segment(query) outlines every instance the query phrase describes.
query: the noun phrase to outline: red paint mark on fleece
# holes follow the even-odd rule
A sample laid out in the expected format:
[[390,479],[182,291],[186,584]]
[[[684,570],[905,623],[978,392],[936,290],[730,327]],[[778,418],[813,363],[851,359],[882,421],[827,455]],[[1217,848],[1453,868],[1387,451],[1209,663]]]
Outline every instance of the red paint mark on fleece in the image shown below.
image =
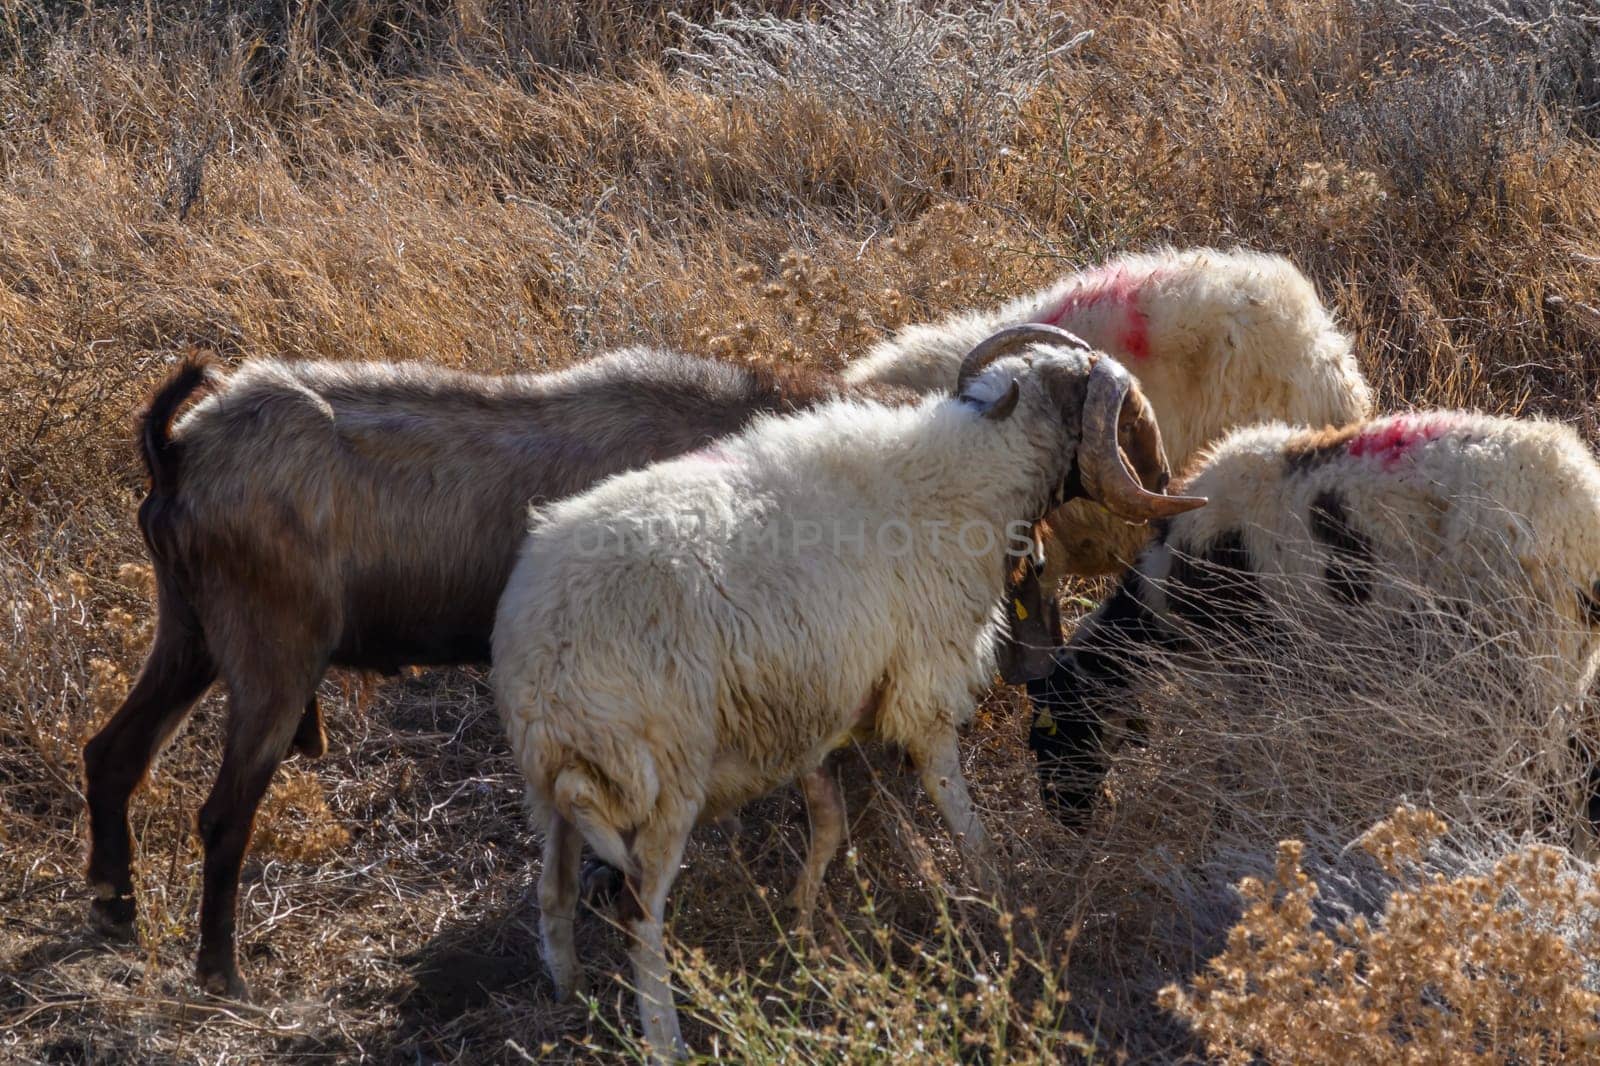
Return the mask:
[[1113,312],[1121,311],[1124,320],[1114,339],[1121,352],[1137,359],[1148,358],[1151,354],[1147,316],[1137,305],[1141,288],[1155,277],[1154,273],[1134,274],[1124,267],[1116,266],[1096,270],[1080,275],[1081,281],[1055,309],[1046,311],[1037,321],[1043,324],[1062,325],[1063,320],[1096,307],[1109,306]]
[[1347,447],[1348,455],[1357,458],[1371,457],[1377,459],[1385,470],[1393,469],[1401,460],[1419,446],[1444,436],[1454,427],[1455,420],[1437,415],[1424,416],[1401,415],[1376,428],[1364,432],[1351,439]]

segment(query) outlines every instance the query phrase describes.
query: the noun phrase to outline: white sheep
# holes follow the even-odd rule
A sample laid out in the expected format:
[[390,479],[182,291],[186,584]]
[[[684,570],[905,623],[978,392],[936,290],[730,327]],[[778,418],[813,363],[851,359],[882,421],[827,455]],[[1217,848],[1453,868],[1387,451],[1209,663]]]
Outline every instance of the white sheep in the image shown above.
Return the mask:
[[[1118,441],[1146,483],[1164,481],[1159,432],[1127,371],[1057,330],[1037,326],[1008,331],[976,347],[955,377],[956,394],[901,408],[844,399],[789,418],[768,418],[700,453],[613,478],[588,492],[535,511],[531,530],[500,604],[493,636],[493,685],[515,754],[528,777],[533,815],[547,826],[540,894],[543,956],[559,990],[568,992],[578,976],[572,933],[582,839],[627,876],[623,900],[646,1039],[659,1055],[682,1049],[661,940],[665,899],[692,827],[798,777],[812,812],[814,839],[792,901],[804,917],[843,829],[839,796],[822,763],[828,752],[858,734],[903,746],[980,881],[989,882],[989,840],[962,779],[956,733],[989,683],[1003,581],[1016,533],[1078,488],[1120,513],[1139,520],[1199,505],[1146,491],[1122,464]],[[1031,343],[1027,359],[1004,356]]]
[[[1288,260],[1278,255],[1202,248],[1123,256],[1098,267],[1069,275],[1046,289],[1013,300],[997,309],[957,315],[940,322],[906,327],[846,367],[842,375],[848,382],[890,384],[928,392],[947,390],[964,353],[985,336],[1006,325],[1033,321],[1061,326],[1118,359],[1135,375],[1159,422],[1173,467],[1182,472],[1203,447],[1235,427],[1271,420],[1315,427],[1346,424],[1369,416],[1372,397],[1345,337],[1319,300],[1312,283]],[[1069,573],[1090,576],[1121,571],[1149,532],[1115,520],[1090,501],[1076,501],[1049,520],[1058,549],[1048,553],[1050,582]]]
[[[1311,431],[1273,424],[1236,431],[1214,447],[1184,488],[1211,500],[1204,510],[1167,521],[1110,598],[1082,622],[1049,676],[1028,685],[1036,713],[1031,735],[1047,800],[1064,820],[1076,821],[1089,805],[1104,769],[1100,741],[1103,724],[1126,704],[1129,690],[1145,673],[1150,650],[1220,632],[1224,640],[1262,625],[1257,610],[1287,603],[1320,632],[1336,635],[1342,615],[1364,611],[1410,612],[1416,590],[1493,612],[1509,602],[1515,628],[1541,627],[1538,644],[1553,650],[1552,677],[1577,700],[1589,686],[1600,660],[1600,466],[1572,428],[1544,420],[1516,420],[1454,410],[1391,415],[1337,429]],[[1533,597],[1544,609],[1530,612],[1524,595]]]

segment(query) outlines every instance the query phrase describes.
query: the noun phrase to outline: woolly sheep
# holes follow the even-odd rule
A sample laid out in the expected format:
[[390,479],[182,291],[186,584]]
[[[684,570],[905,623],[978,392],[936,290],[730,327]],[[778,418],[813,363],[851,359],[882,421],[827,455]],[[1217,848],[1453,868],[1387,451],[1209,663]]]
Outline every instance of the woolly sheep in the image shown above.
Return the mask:
[[[1173,513],[1199,504],[1149,493],[1123,467],[1118,442],[1147,484],[1166,479],[1158,429],[1126,370],[1056,329],[1025,326],[978,344],[956,376],[957,394],[898,409],[844,399],[792,417],[762,419],[744,433],[694,455],[619,476],[582,495],[539,509],[499,608],[494,634],[492,682],[514,753],[527,775],[533,817],[547,826],[540,891],[543,955],[559,991],[569,993],[579,973],[572,937],[582,839],[627,876],[623,899],[645,1035],[658,1056],[682,1053],[661,939],[665,901],[691,827],[798,777],[813,814],[813,843],[792,900],[806,915],[843,826],[836,786],[821,765],[828,752],[855,734],[903,745],[979,880],[988,882],[990,845],[961,774],[956,733],[988,684],[1010,536],[1070,493],[1084,492],[1133,519]],[[1005,353],[1032,344],[1026,360]]]
[[1547,625],[1540,644],[1552,648],[1574,699],[1587,690],[1600,654],[1600,467],[1574,431],[1560,424],[1453,411],[1397,414],[1331,430],[1311,431],[1274,424],[1235,431],[1216,446],[1184,489],[1210,498],[1206,509],[1159,524],[1157,535],[1112,595],[1081,623],[1049,676],[1028,684],[1036,715],[1030,734],[1046,800],[1069,824],[1082,818],[1105,770],[1100,740],[1105,722],[1118,713],[1152,651],[1212,634],[1250,633],[1250,613],[1275,603],[1294,605],[1316,632],[1330,633],[1345,612],[1407,609],[1416,589],[1492,611],[1508,589],[1523,590],[1549,608],[1532,619],[1524,601],[1511,625]]
[[[958,315],[940,322],[907,327],[843,370],[846,382],[890,384],[925,392],[947,390],[964,353],[981,338],[1005,325],[1026,322],[1054,323],[1120,360],[1135,375],[1158,420],[1173,468],[1182,472],[1203,447],[1232,428],[1273,419],[1312,427],[1347,424],[1369,416],[1372,397],[1345,336],[1335,325],[1309,280],[1288,260],[1278,255],[1202,248],[1125,256],[1064,278],[1044,290],[1015,299],[997,309]],[[1120,572],[1149,535],[1147,529],[1120,522],[1089,501],[1075,501],[1049,519],[1056,548],[1047,553],[1047,587],[1069,573],[1087,576]]]

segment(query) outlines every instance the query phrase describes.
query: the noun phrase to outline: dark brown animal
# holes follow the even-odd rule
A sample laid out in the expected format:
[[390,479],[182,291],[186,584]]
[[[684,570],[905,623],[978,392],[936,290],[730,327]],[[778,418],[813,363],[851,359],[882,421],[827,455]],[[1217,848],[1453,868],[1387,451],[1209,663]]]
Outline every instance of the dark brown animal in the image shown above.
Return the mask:
[[[135,917],[127,802],[156,755],[215,679],[226,683],[230,698],[222,767],[197,822],[205,854],[198,977],[210,992],[245,995],[235,956],[234,916],[240,867],[259,803],[279,763],[292,750],[315,758],[327,747],[314,690],[329,665],[396,671],[402,666],[486,662],[496,604],[525,531],[528,504],[571,495],[609,475],[697,449],[764,414],[800,410],[839,393],[834,378],[798,372],[777,372],[634,348],[552,374],[490,377],[412,365],[251,362],[229,376],[188,361],[156,392],[143,419],[140,442],[151,485],[138,517],[158,578],[158,617],[155,644],[128,698],[84,750],[91,842],[88,868],[94,921],[111,935],[131,936]],[[914,398],[891,387],[853,388],[885,400]],[[179,407],[201,392],[207,395],[172,429]]]

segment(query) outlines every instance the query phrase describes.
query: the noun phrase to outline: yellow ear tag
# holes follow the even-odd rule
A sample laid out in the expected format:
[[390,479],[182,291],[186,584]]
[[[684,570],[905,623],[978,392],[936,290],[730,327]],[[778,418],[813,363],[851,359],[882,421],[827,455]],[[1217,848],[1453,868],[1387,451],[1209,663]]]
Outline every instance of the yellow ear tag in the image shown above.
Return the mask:
[[1019,599],[1014,598],[1013,602],[1015,615],[1018,620],[1026,620],[1028,617],[1028,612]]

